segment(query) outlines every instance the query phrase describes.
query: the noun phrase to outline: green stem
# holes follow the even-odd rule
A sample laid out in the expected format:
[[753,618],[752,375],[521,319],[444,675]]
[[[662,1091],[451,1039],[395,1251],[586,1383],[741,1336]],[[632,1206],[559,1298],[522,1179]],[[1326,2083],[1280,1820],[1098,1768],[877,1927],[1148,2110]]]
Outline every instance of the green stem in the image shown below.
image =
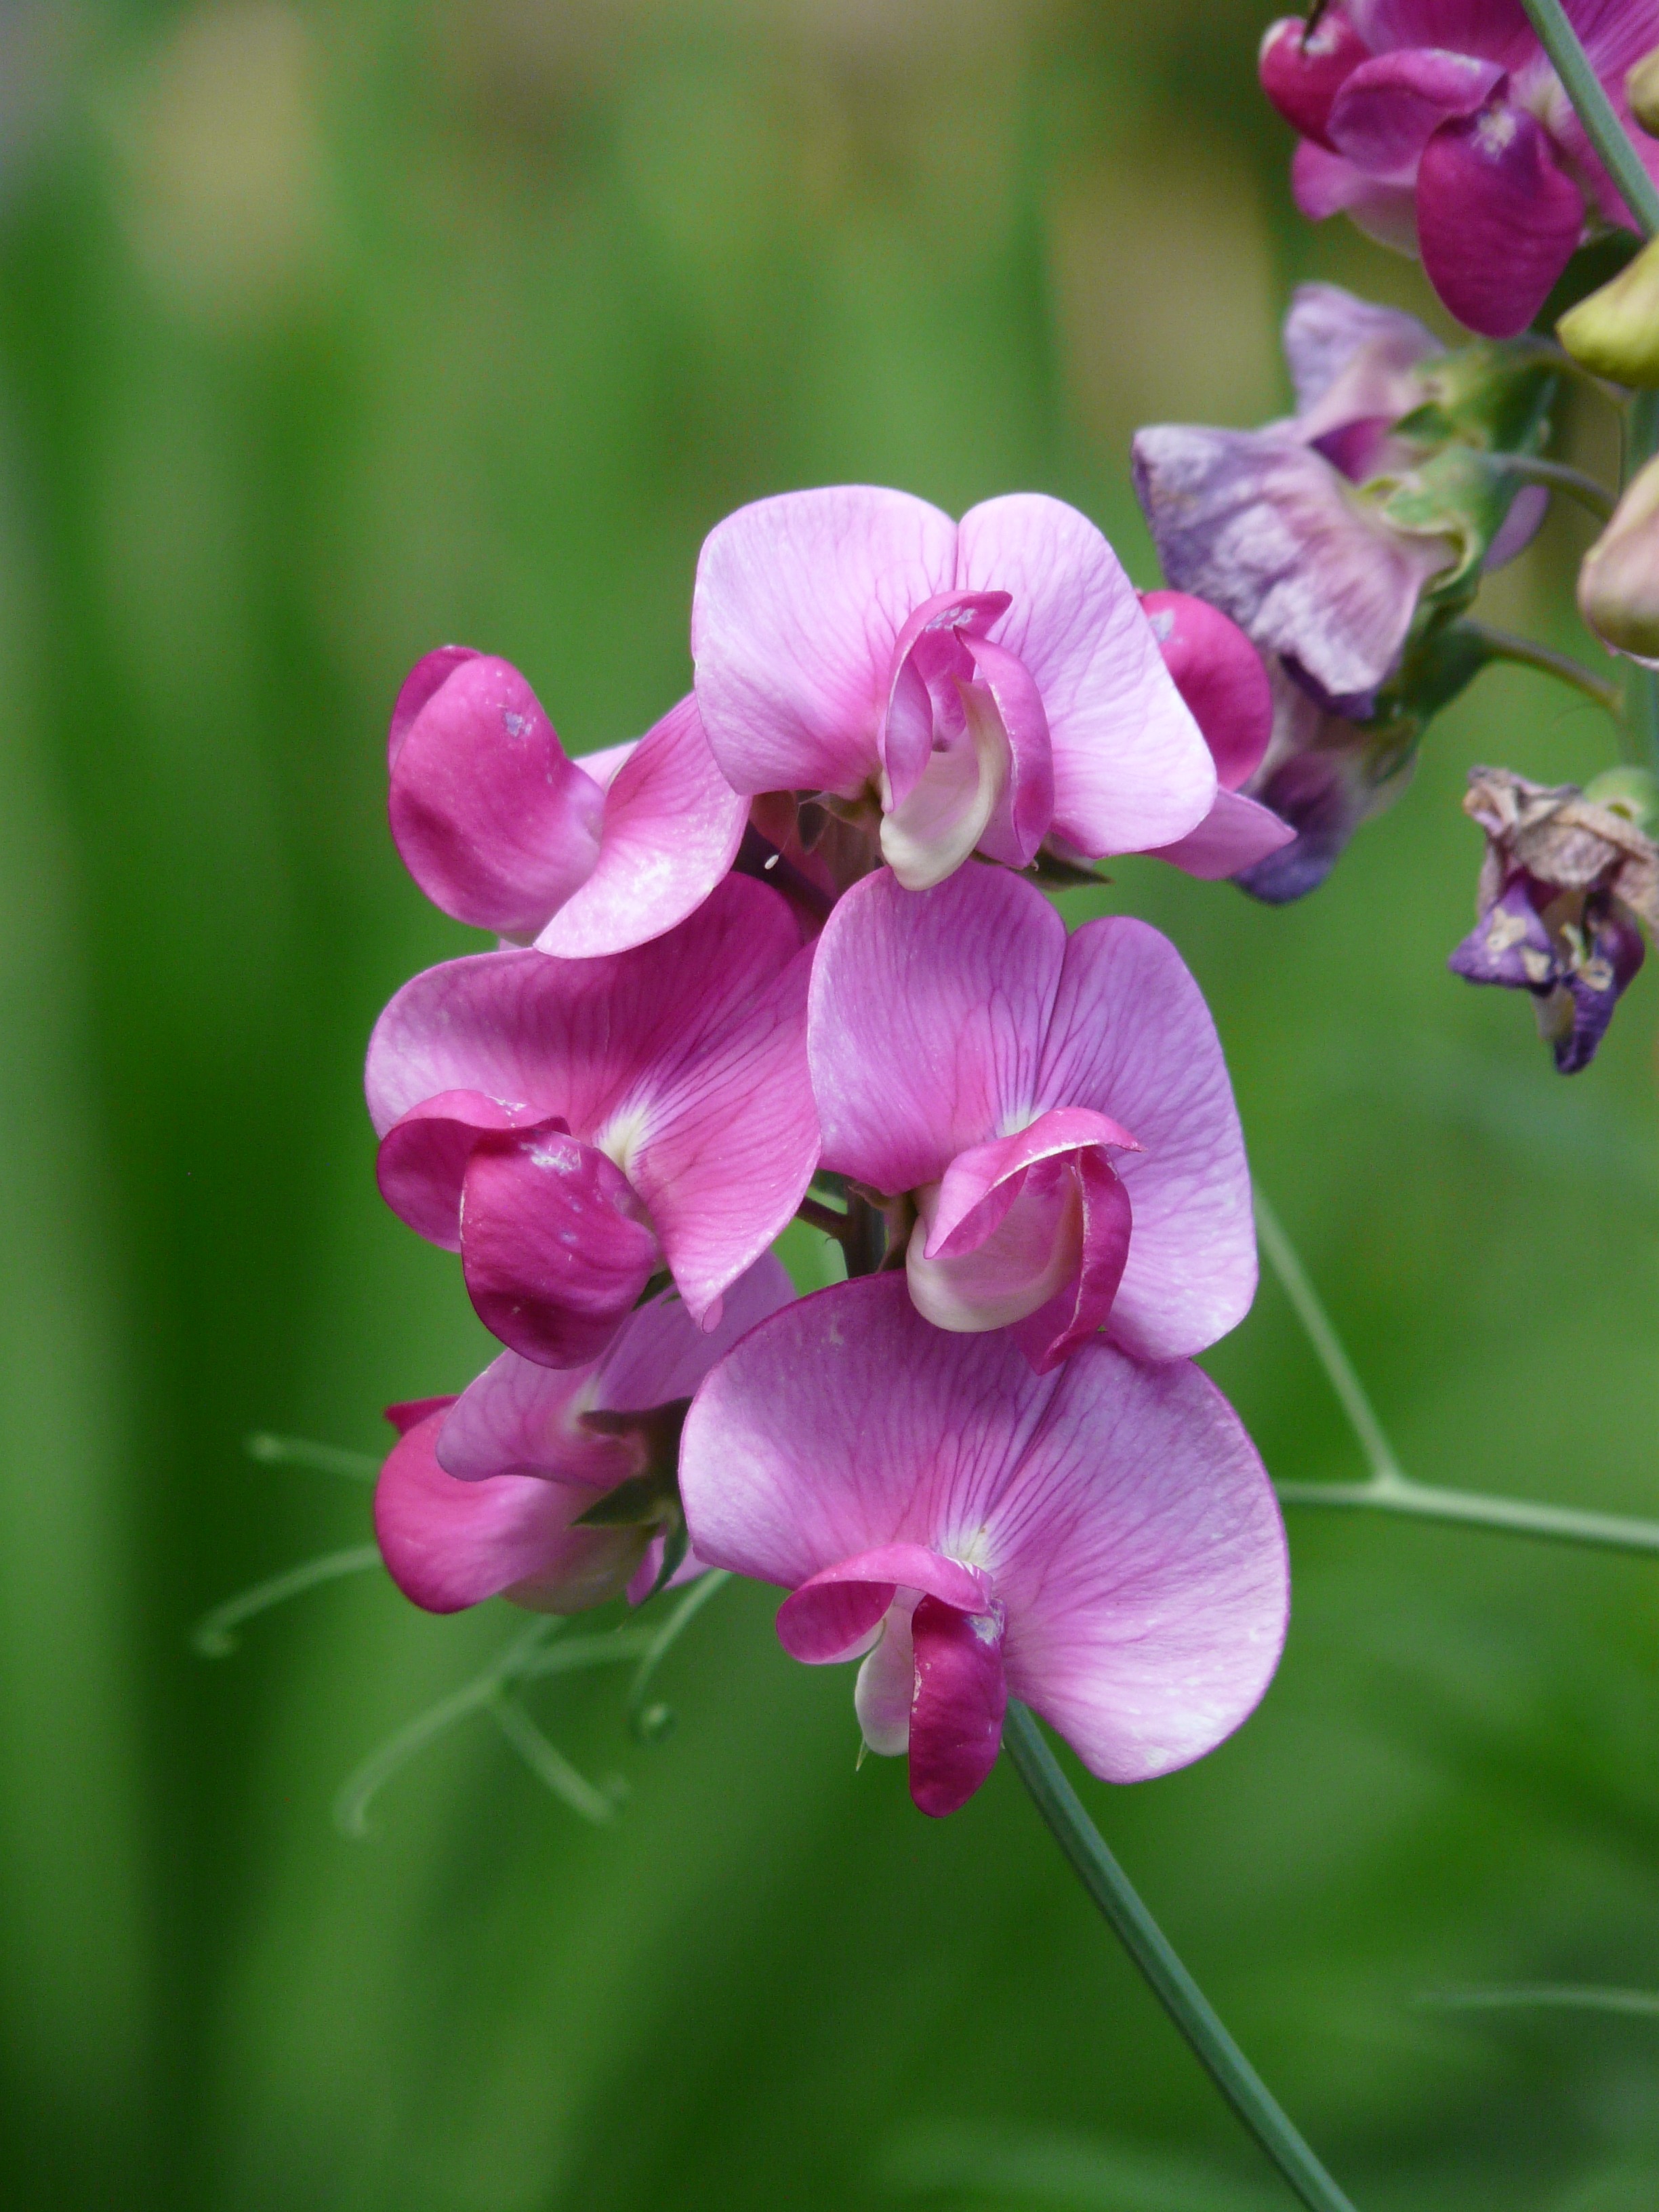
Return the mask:
[[1025,1786],[1095,1904],[1241,2121],[1309,2212],[1354,2212],[1351,2201],[1333,2180],[1245,2057],[1147,1911],[1072,1788],[1028,1708],[1011,1700],[1004,1721],[1004,1742]]
[[1522,0],[1524,9],[1593,147],[1646,238],[1659,230],[1659,194],[1595,71],[1559,0]]
[[261,1432],[246,1437],[244,1446],[248,1455],[261,1463],[294,1465],[371,1483],[379,1477],[383,1460],[367,1454],[309,1440]]
[[1491,457],[1504,473],[1559,490],[1573,498],[1603,523],[1610,520],[1617,501],[1599,480],[1569,465],[1528,455],[1511,454]]
[[1625,710],[1625,694],[1616,682],[1600,676],[1571,656],[1557,652],[1530,639],[1469,619],[1462,626],[1480,638],[1492,658],[1528,668],[1567,684],[1598,705],[1616,720],[1622,720]]
[[374,1570],[382,1564],[378,1546],[369,1543],[323,1555],[261,1583],[210,1610],[199,1620],[191,1633],[191,1644],[199,1656],[215,1658],[228,1656],[238,1648],[237,1630],[252,1618],[294,1597],[337,1579]]
[[1406,1475],[1326,1309],[1273,1209],[1258,1187],[1254,1190],[1256,1223],[1261,1247],[1285,1290],[1360,1443],[1371,1471],[1369,1480],[1358,1483],[1279,1482],[1274,1487],[1282,1504],[1319,1507],[1368,1508],[1397,1515],[1631,1553],[1659,1554],[1659,1522],[1428,1486]]

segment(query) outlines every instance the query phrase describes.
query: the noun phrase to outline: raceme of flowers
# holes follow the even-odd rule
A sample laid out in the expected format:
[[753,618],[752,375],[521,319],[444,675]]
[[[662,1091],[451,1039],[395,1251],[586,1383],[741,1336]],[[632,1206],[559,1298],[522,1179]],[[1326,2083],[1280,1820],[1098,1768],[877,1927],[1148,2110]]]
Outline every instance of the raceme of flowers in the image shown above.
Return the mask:
[[[762,501],[718,526],[699,562],[693,625],[696,690],[634,747],[573,763],[521,675],[491,656],[446,647],[419,664],[396,704],[391,747],[392,831],[416,881],[448,912],[512,940],[416,975],[376,1024],[366,1074],[383,1195],[410,1228],[459,1254],[468,1296],[505,1350],[461,1395],[403,1405],[376,1496],[376,1529],[390,1572],[416,1603],[447,1612],[493,1596],[566,1613],[727,1566],[787,1589],[779,1634],[801,1659],[859,1658],[856,1714],[871,1749],[908,1755],[912,1796],[927,1813],[954,1810],[990,1771],[1007,1694],[1027,1698],[1103,1776],[1133,1780],[1201,1755],[1249,1713],[1276,1664],[1287,1607],[1283,1536],[1271,1488],[1238,1420],[1189,1360],[1243,1318],[1256,1282],[1248,1170],[1224,1058],[1200,991],[1165,938],[1126,916],[1067,929],[1032,875],[1068,878],[1103,854],[1147,849],[1206,878],[1260,862],[1293,833],[1237,787],[1258,769],[1273,724],[1267,670],[1226,613],[1180,592],[1138,596],[1094,526],[1052,499],[994,500],[957,523],[901,493],[842,487]],[[801,1207],[841,1236],[855,1279],[799,1301],[769,1247]]]

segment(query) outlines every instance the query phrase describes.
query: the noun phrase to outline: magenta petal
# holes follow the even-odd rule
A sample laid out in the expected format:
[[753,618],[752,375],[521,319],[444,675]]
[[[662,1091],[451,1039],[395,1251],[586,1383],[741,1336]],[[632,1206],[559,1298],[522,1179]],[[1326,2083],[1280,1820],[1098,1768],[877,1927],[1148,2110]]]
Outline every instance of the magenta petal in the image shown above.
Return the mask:
[[1401,252],[1414,253],[1417,248],[1415,196],[1410,187],[1380,183],[1340,156],[1307,139],[1297,146],[1291,164],[1292,193],[1297,210],[1315,222],[1344,212],[1367,234]]
[[411,875],[435,904],[458,920],[509,936],[536,932],[591,874],[599,854],[603,796],[591,778],[565,756],[554,730],[527,682],[508,662],[472,653],[454,664],[403,729],[392,775],[389,804],[393,838]]
[[1578,244],[1585,216],[1579,188],[1559,168],[1546,134],[1533,117],[1511,106],[1494,104],[1470,118],[1444,125],[1435,132],[1422,156],[1417,184],[1418,221],[1425,270],[1449,311],[1484,337],[1504,338],[1519,334],[1531,322]]
[[1259,72],[1263,91],[1282,116],[1302,135],[1324,143],[1331,105],[1349,71],[1368,58],[1369,50],[1340,6],[1328,8],[1310,33],[1305,18],[1280,19],[1270,26],[1262,40],[1259,55]]
[[1234,1328],[1249,1307],[1256,1280],[1255,1244],[1248,1164],[1221,1047],[1202,995],[1173,946],[1151,927],[1125,916],[1088,922],[1070,938],[1040,1074],[1042,1094],[1094,1107],[1133,1130],[1142,1149],[1115,1162],[1133,1204],[1134,1233],[1109,1320],[1111,1338],[1139,1358],[1158,1360],[1191,1355]]
[[1234,791],[1222,790],[1207,820],[1187,837],[1151,854],[1201,880],[1212,881],[1228,878],[1291,843],[1297,833],[1291,825],[1262,805]]
[[1103,1152],[1087,1150],[1076,1155],[1070,1167],[1078,1186],[1081,1215],[1079,1262],[1073,1276],[1046,1304],[1014,1323],[1012,1333],[1036,1373],[1047,1374],[1106,1326],[1119,1289],[1131,1246],[1133,1214],[1128,1192]]
[[887,1545],[826,1568],[799,1586],[781,1607],[776,1620],[780,1638],[792,1656],[809,1664],[842,1660],[868,1638],[888,1609],[898,1588],[918,1590],[948,1605],[979,1613],[991,1601],[986,1577],[957,1561],[938,1554],[924,1545],[901,1543]]
[[1002,1660],[1000,1625],[989,1614],[969,1614],[929,1595],[920,1601],[910,1621],[915,1656],[915,1686],[908,1741],[910,1794],[919,1810],[936,1818],[957,1811],[988,1778],[1000,1750],[1007,1689]]
[[467,1165],[461,1210],[461,1251],[467,1290],[484,1326],[525,1358],[557,1368],[595,1358],[614,1334],[661,1259],[658,1241],[627,1179],[604,1153],[569,1135],[544,1129],[484,1137],[476,1147]]
[[981,634],[1008,609],[1007,593],[952,592],[936,594],[914,611],[902,626],[894,647],[892,679],[879,742],[880,758],[886,785],[885,802],[890,808],[902,804],[923,774],[934,745],[939,704],[955,705],[949,696],[952,677],[972,673],[963,644],[968,633]]
[[[1437,47],[1477,55],[1511,69],[1539,56],[1538,45],[1516,0],[1346,0],[1346,10],[1374,53],[1402,47]],[[1613,16],[1623,11],[1624,0],[1590,0],[1588,9],[1581,0],[1567,0],[1567,13],[1577,21],[1582,34],[1589,34],[1585,19],[1595,10]]]
[[635,1530],[581,1529],[570,1525],[592,1502],[592,1492],[532,1478],[507,1476],[474,1484],[457,1481],[440,1467],[434,1450],[447,1417],[441,1411],[410,1429],[386,1459],[377,1486],[374,1504],[375,1534],[388,1571],[406,1596],[428,1611],[448,1613],[506,1593],[538,1610],[575,1611],[604,1602],[619,1591],[631,1570],[640,1538]]
[[1062,1107],[1048,1111],[1016,1133],[976,1145],[957,1156],[945,1174],[926,1242],[926,1257],[951,1256],[974,1249],[984,1238],[975,1220],[988,1195],[1036,1162],[1087,1148],[1107,1152],[1139,1150],[1135,1137],[1108,1116],[1085,1108]]
[[747,818],[747,804],[722,777],[708,747],[693,697],[684,699],[632,748],[605,789],[598,857],[591,873],[542,930],[536,943],[542,952],[568,958],[586,958],[623,951],[662,935],[699,907],[732,865]]
[[1012,596],[1012,608],[994,627],[993,642],[1019,659],[1040,695],[1053,751],[1054,828],[1070,847],[1091,858],[1143,849],[1183,835],[1206,815],[1214,793],[1213,764],[1163,664],[1130,582],[1105,538],[1089,520],[1059,501],[1036,495],[1014,495],[985,502],[963,518],[957,546],[957,583],[959,589],[1004,589]]
[[980,1142],[1010,1111],[1031,1106],[1038,1055],[1065,952],[1065,924],[1036,887],[1000,870],[969,866],[927,892],[907,893],[885,870],[859,882],[837,904],[818,942],[809,996],[808,1050],[823,1133],[824,1164],[892,1194],[939,1180],[955,1155]]
[[696,696],[714,755],[734,788],[749,795],[779,789],[828,790],[852,797],[875,777],[896,642],[912,611],[951,586],[956,526],[939,511],[902,492],[847,485],[787,494],[740,508],[710,532],[699,558],[691,619]]
[[1221,790],[1236,792],[1260,764],[1272,734],[1273,708],[1270,684],[1261,656],[1237,624],[1208,602],[1184,592],[1159,591],[1141,595],[1141,601],[1165,664],[1211,750]]
[[1409,184],[1431,134],[1445,120],[1473,114],[1503,82],[1505,73],[1498,64],[1469,54],[1431,48],[1397,50],[1364,61],[1351,72],[1336,97],[1329,116],[1328,137],[1336,150],[1379,182]]
[[979,849],[990,858],[1020,870],[1030,866],[1054,820],[1054,789],[1052,746],[1041,696],[1025,665],[1004,648],[980,637],[964,640],[978,681],[989,690],[1009,744],[1009,774],[1000,801],[979,841]]
[[430,652],[416,663],[401,686],[393,707],[388,730],[388,773],[395,769],[403,743],[422,708],[462,663],[480,657],[475,649],[450,644]]
[[506,1107],[475,1091],[457,1089],[422,1101],[400,1117],[384,1135],[376,1157],[377,1182],[385,1202],[408,1226],[445,1249],[460,1249],[459,1212],[465,1168],[481,1136],[526,1125],[543,1126],[532,1114]]
[[406,1435],[414,1427],[436,1412],[446,1410],[457,1402],[455,1396],[452,1394],[395,1403],[385,1408],[385,1417],[400,1437]]
[[683,1298],[664,1291],[633,1312],[597,1364],[592,1402],[596,1409],[638,1412],[690,1396],[708,1370],[750,1328],[793,1299],[795,1290],[781,1262],[767,1252],[724,1291],[719,1323],[713,1330],[697,1326]]

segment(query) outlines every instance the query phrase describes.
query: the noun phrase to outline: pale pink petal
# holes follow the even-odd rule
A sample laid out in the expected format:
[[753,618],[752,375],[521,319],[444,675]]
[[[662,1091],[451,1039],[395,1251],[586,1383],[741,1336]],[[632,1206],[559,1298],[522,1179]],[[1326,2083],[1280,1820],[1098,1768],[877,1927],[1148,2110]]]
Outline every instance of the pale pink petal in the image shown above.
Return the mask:
[[879,836],[881,855],[908,891],[925,891],[955,872],[975,849],[1004,802],[1012,774],[1012,746],[994,703],[986,688],[975,683],[963,688],[963,727],[931,753],[922,774],[901,802],[883,814]]
[[1345,212],[1367,234],[1400,252],[1413,255],[1417,249],[1415,198],[1410,187],[1381,184],[1340,156],[1307,139],[1298,144],[1291,161],[1292,195],[1298,210],[1313,221]]
[[999,1620],[988,1615],[968,1613],[928,1595],[916,1606],[911,1625],[915,1661],[915,1689],[908,1741],[910,1795],[919,1811],[940,1818],[960,1808],[988,1778],[999,1753],[1007,1695]]
[[732,865],[747,818],[747,803],[726,783],[708,748],[693,698],[688,696],[630,750],[605,792],[598,855],[592,872],[538,934],[538,950],[560,957],[585,958],[625,950],[665,933],[699,906]]
[[1359,64],[1348,76],[1336,96],[1328,122],[1328,138],[1337,151],[1377,180],[1397,185],[1413,182],[1419,160],[1432,132],[1445,120],[1473,114],[1504,80],[1504,71],[1497,64],[1471,54],[1436,48],[1400,49]]
[[1152,854],[1204,881],[1225,879],[1265,859],[1293,841],[1297,831],[1271,810],[1241,793],[1225,789],[1219,791],[1209,817],[1187,837]]
[[594,1364],[553,1368],[506,1350],[461,1393],[436,1442],[439,1465],[457,1481],[477,1482],[508,1475],[541,1478],[608,1488],[638,1472],[638,1448],[633,1439],[599,1434],[583,1424],[581,1415],[595,1405]]
[[[602,794],[592,778],[565,756],[556,732],[526,679],[504,659],[447,648],[422,663],[400,697],[394,721],[389,810],[394,842],[416,882],[443,911],[465,922],[508,935],[532,935],[587,879],[599,857]],[[434,663],[442,664],[442,679],[407,711]]]
[[1271,25],[1261,40],[1258,68],[1262,88],[1275,107],[1302,135],[1326,143],[1326,128],[1333,101],[1348,72],[1368,57],[1368,50],[1340,6],[1329,8],[1312,29],[1305,18],[1280,19]]
[[643,740],[633,739],[617,744],[588,752],[579,757],[579,764],[602,791],[607,791]]
[[450,1613],[503,1593],[538,1611],[574,1612],[605,1602],[624,1587],[640,1547],[641,1532],[632,1529],[580,1529],[570,1525],[592,1502],[592,1491],[532,1478],[507,1476],[481,1482],[459,1482],[440,1467],[433,1449],[446,1417],[441,1411],[410,1429],[387,1457],[376,1487],[375,1532],[388,1571],[406,1596],[429,1611]]
[[941,709],[948,723],[954,720],[956,681],[973,674],[964,644],[968,635],[981,635],[1009,607],[1007,593],[949,592],[934,595],[913,611],[900,630],[893,650],[891,684],[878,748],[884,781],[884,805],[901,805],[923,774],[935,741]]
[[1423,155],[1417,182],[1418,222],[1425,271],[1449,311],[1480,335],[1500,338],[1516,336],[1530,324],[1577,246],[1583,226],[1583,202],[1578,188],[1559,168],[1546,134],[1534,118],[1506,104],[1496,103],[1466,121],[1446,124],[1436,131]]
[[1310,282],[1297,287],[1284,325],[1284,346],[1296,398],[1297,433],[1309,441],[1342,422],[1369,417],[1396,418],[1422,402],[1423,388],[1413,373],[1419,363],[1443,351],[1441,341],[1413,315],[1365,301],[1334,284]]
[[507,1108],[477,1092],[458,1089],[422,1101],[400,1117],[386,1133],[377,1152],[376,1172],[380,1192],[389,1206],[410,1228],[446,1249],[460,1249],[460,1205],[466,1165],[482,1134],[522,1127],[557,1127],[529,1109]]
[[1133,1226],[1128,1256],[1109,1319],[1112,1339],[1141,1358],[1170,1359],[1200,1351],[1235,1326],[1249,1307],[1257,1276],[1248,1165],[1224,1060],[1204,998],[1172,945],[1148,925],[1123,916],[1087,923],[1070,938],[1038,1079],[1042,1102],[1093,1107],[1132,1131],[1142,1149],[1114,1163],[1133,1203]]
[[1184,592],[1160,591],[1141,594],[1141,602],[1165,665],[1210,749],[1221,791],[1236,792],[1261,763],[1273,732],[1273,706],[1271,687],[1261,656],[1237,624],[1208,602]]
[[595,1358],[615,1334],[663,1257],[657,1237],[629,1182],[604,1153],[568,1134],[544,1129],[487,1135],[476,1146],[466,1167],[461,1211],[461,1253],[466,1288],[480,1318],[498,1338],[526,1358],[555,1367],[575,1366]]
[[1014,603],[994,630],[993,641],[1023,661],[1042,697],[1053,752],[1054,828],[1069,846],[1093,859],[1170,842],[1201,821],[1214,796],[1214,775],[1208,753],[1170,681],[1129,580],[1100,531],[1076,510],[1042,495],[1015,495],[986,502],[964,516],[957,536],[956,584],[960,590],[1006,590]]
[[915,1663],[910,1623],[915,1603],[900,1595],[890,1607],[878,1639],[860,1665],[854,1688],[854,1707],[863,1740],[869,1749],[881,1756],[902,1756],[908,1749],[910,1719],[915,1685]]
[[641,1411],[690,1397],[710,1368],[754,1325],[793,1300],[796,1291],[782,1263],[768,1252],[725,1291],[720,1322],[712,1331],[697,1327],[683,1299],[665,1291],[632,1313],[597,1364],[592,1403],[597,1410]]
[[700,555],[691,617],[696,696],[714,755],[735,789],[748,794],[781,789],[827,790],[853,796],[875,778],[896,642],[913,611],[951,586],[955,526],[945,514],[907,494],[849,485],[787,494],[741,508],[711,532]]
[[1081,1194],[1073,1167],[1075,1155],[1063,1154],[1016,1174],[994,1189],[958,1228],[957,1238],[971,1240],[960,1250],[933,1257],[926,1253],[933,1232],[933,1209],[926,1191],[906,1253],[906,1277],[915,1307],[937,1327],[958,1333],[978,1334],[1014,1323],[1049,1304],[1079,1274],[1084,1254]]
[[808,1664],[841,1661],[865,1645],[902,1587],[977,1613],[990,1603],[990,1587],[983,1574],[924,1545],[900,1541],[889,1544],[825,1568],[801,1584],[779,1609],[778,1636],[793,1656]]
[[1094,1773],[1119,1783],[1146,1779],[1200,1757],[1247,1718],[1270,1680],[1284,1641],[1289,1581],[1282,1524],[1270,1484],[1239,1419],[1201,1372],[1183,1362],[1146,1368],[1098,1341],[1084,1347],[1054,1374],[1046,1417],[1024,1455],[1018,1475],[986,1516],[982,1553],[1007,1617],[1003,1650],[1009,1688],[1060,1730]]
[[982,1241],[988,1224],[975,1231],[972,1217],[979,1216],[989,1194],[1036,1163],[1085,1148],[1099,1149],[1104,1158],[1139,1148],[1135,1136],[1110,1117],[1089,1109],[1066,1105],[1048,1110],[1016,1133],[968,1148],[951,1160],[933,1206],[924,1250],[929,1258],[972,1250]]
[[1002,788],[979,842],[979,849],[991,858],[1018,870],[1029,866],[1052,824],[1054,812],[1054,784],[1052,746],[1041,694],[1024,664],[1000,646],[976,638],[965,641],[979,683],[989,694],[1007,745],[1007,766]]

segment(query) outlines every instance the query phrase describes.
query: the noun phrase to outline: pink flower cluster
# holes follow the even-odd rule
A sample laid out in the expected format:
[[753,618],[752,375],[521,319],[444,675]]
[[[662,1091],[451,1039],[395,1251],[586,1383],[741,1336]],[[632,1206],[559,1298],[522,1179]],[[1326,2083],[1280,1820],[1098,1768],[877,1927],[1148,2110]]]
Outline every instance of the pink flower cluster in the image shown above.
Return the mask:
[[[419,974],[392,1000],[370,1042],[367,1085],[386,1202],[416,1232],[458,1253],[475,1310],[506,1349],[461,1395],[404,1406],[376,1497],[377,1532],[391,1573],[416,1603],[448,1612],[493,1595],[568,1613],[721,1566],[785,1587],[779,1634],[803,1661],[860,1660],[855,1706],[869,1747],[908,1757],[912,1796],[929,1814],[954,1810],[990,1771],[1009,1694],[1029,1699],[1103,1777],[1136,1780],[1201,1755],[1246,1717],[1277,1663],[1287,1607],[1284,1539],[1271,1487],[1237,1418],[1190,1361],[1243,1316],[1255,1284],[1245,1152],[1220,1047],[1200,991],[1167,939],[1125,917],[1067,929],[1033,879],[1112,854],[1149,850],[1206,878],[1253,865],[1291,832],[1237,788],[1260,765],[1273,715],[1261,660],[1224,615],[1175,592],[1139,599],[1100,533],[1070,507],[1036,496],[992,501],[957,523],[902,494],[851,487],[765,500],[721,523],[703,547],[693,607],[694,692],[635,745],[573,763],[522,677],[499,659],[448,647],[421,662],[399,696],[392,730],[392,827],[416,879],[446,911],[512,941]],[[799,1301],[770,1247],[802,1206],[847,1196],[850,1280]]]

